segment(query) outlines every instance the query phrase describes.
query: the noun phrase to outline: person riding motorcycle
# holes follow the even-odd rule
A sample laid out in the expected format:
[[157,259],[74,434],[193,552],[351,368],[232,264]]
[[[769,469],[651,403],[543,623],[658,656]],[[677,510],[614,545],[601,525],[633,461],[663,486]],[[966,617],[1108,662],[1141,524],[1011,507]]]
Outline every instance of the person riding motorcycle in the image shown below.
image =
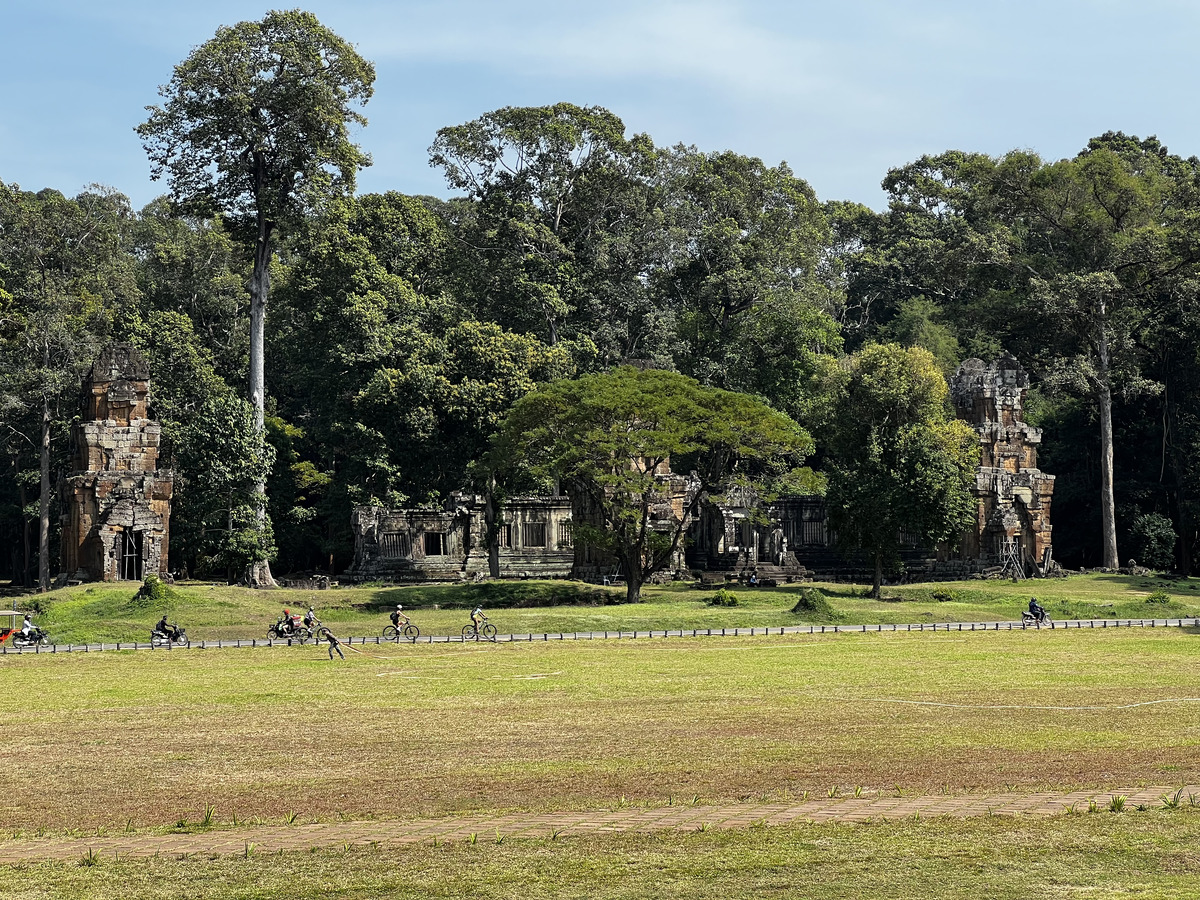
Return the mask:
[[[402,612],[403,608],[402,604],[397,604],[396,608],[390,615],[390,619],[394,627],[399,629],[410,624],[410,618]],[[403,620],[403,626],[400,624]]]
[[178,639],[178,631],[176,627],[169,624],[165,612],[162,617],[153,629],[162,634],[172,641]]
[[1044,608],[1039,605],[1035,597],[1031,597],[1029,603],[1028,612],[1035,620],[1040,622],[1046,618],[1046,612]]
[[284,634],[292,634],[295,630],[295,624],[290,609],[285,608],[280,618],[277,622],[277,630]]

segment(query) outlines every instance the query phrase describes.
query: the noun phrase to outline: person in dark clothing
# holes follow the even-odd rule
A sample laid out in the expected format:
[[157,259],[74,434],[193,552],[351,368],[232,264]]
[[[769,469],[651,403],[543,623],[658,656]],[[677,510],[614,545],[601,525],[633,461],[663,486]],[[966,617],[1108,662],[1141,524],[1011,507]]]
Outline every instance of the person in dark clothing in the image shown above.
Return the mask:
[[1036,620],[1040,622],[1045,619],[1046,615],[1045,609],[1039,605],[1035,597],[1030,598],[1028,611]]
[[175,628],[168,623],[167,616],[164,612],[164,614],[155,627],[156,630],[164,635],[170,640],[175,640],[177,636],[177,632]]
[[345,658],[343,653],[340,648],[340,641],[330,632],[325,635],[329,645],[328,652],[330,660],[332,660],[334,652],[336,651],[339,657],[344,660]]

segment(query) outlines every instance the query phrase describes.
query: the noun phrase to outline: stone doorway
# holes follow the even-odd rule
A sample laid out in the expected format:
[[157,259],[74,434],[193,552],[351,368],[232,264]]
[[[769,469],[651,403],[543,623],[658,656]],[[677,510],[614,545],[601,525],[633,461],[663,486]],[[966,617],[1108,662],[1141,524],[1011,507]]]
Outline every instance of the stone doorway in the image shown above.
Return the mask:
[[126,530],[121,532],[118,548],[119,557],[118,562],[118,580],[142,581],[143,576],[143,548],[144,532]]

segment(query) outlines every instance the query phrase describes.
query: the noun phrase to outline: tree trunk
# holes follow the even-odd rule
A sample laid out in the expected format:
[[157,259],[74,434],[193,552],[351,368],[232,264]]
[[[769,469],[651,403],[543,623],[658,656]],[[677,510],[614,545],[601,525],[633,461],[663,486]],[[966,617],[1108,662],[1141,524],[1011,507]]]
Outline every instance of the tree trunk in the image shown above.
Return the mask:
[[39,591],[44,592],[50,591],[50,546],[49,542],[50,528],[50,432],[51,420],[48,396],[43,396],[40,461],[39,543]]
[[640,569],[632,569],[626,574],[627,584],[627,594],[626,601],[629,603],[635,603],[640,602],[640,591],[643,582]]
[[20,497],[22,526],[23,566],[21,572],[21,586],[27,588],[32,587],[32,579],[31,575],[32,563],[31,530],[31,521],[25,512],[28,503],[27,492],[23,479],[20,484]]
[[1097,339],[1098,362],[1097,381],[1097,395],[1100,417],[1101,452],[1100,456],[1103,559],[1103,567],[1115,569],[1120,565],[1116,538],[1115,505],[1113,482],[1113,452],[1112,403],[1109,364],[1109,351],[1105,321],[1105,305],[1101,300]]
[[870,596],[877,600],[881,598],[881,594],[883,571],[883,558],[882,551],[877,550],[874,555],[874,577],[872,590]]
[[500,576],[499,563],[499,546],[498,537],[500,524],[498,506],[495,496],[495,479],[489,479],[484,508],[486,550],[487,548],[489,576],[497,580]]
[[[265,379],[264,346],[265,322],[270,283],[271,237],[272,227],[260,212],[258,219],[258,234],[255,249],[253,270],[249,286],[251,295],[250,314],[249,385],[250,399],[254,409],[255,426],[261,436],[265,430]],[[268,560],[254,562],[249,568],[247,579],[251,587],[276,587]],[[255,485],[261,499],[258,511],[259,528],[264,531],[266,522],[266,486],[264,480]]]

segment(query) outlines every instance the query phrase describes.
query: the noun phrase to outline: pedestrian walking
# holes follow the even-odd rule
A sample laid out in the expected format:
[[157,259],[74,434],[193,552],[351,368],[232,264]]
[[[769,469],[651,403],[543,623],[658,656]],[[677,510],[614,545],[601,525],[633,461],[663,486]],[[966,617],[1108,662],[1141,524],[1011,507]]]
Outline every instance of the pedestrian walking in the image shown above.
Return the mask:
[[326,634],[326,639],[329,644],[328,651],[330,660],[332,660],[334,652],[336,651],[339,657],[344,660],[345,658],[340,646],[340,642],[335,635],[330,632]]

